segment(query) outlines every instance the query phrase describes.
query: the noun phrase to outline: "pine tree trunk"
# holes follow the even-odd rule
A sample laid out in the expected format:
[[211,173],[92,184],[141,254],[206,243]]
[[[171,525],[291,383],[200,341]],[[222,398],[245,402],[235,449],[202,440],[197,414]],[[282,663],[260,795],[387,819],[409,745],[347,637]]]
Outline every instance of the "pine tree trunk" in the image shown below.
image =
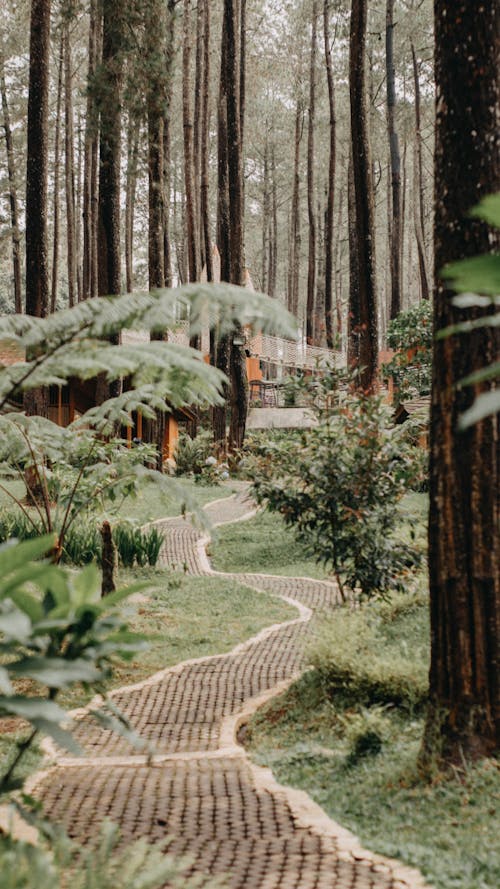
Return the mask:
[[50,0],[32,0],[31,8],[30,57],[27,137],[26,242],[26,314],[44,318],[49,312],[49,280],[48,257],[47,216],[48,147],[48,119],[50,40]]
[[316,279],[316,226],[315,203],[315,183],[314,179],[315,159],[314,133],[315,123],[316,85],[317,28],[318,6],[318,0],[312,0],[312,29],[310,63],[308,126],[307,171],[308,220],[309,238],[306,322],[306,339],[308,344],[313,344],[314,338],[314,322]]
[[97,262],[96,258],[97,234],[98,182],[98,113],[96,108],[94,78],[100,51],[100,40],[99,29],[100,17],[97,11],[98,0],[91,0],[89,18],[87,93],[83,188],[83,280],[82,291],[84,300],[97,295]]
[[264,145],[263,174],[262,186],[263,190],[262,209],[262,245],[261,268],[261,282],[260,289],[264,294],[267,289],[268,253],[268,243],[270,220],[269,170],[268,151],[269,153],[268,139],[267,130]]
[[196,222],[194,158],[193,147],[193,125],[191,101],[191,39],[190,24],[191,0],[184,0],[183,50],[182,55],[183,61],[182,96],[184,147],[185,208],[189,280],[193,282],[199,280],[199,261],[198,228]]
[[415,49],[412,42],[411,46],[414,78],[415,102],[415,135],[414,178],[415,191],[414,208],[414,222],[418,253],[421,295],[421,299],[429,299],[430,289],[427,267],[427,261],[425,247],[425,216],[423,182],[422,141],[421,126],[421,109],[420,86],[418,67]]
[[348,168],[348,229],[349,251],[349,293],[347,334],[348,338],[347,349],[347,361],[349,369],[356,369],[359,365],[359,345],[361,318],[359,284],[359,249],[356,219],[356,199],[352,155],[351,149]]
[[[50,0],[31,0],[29,84],[27,131],[26,228],[26,314],[38,317],[46,317],[49,311],[49,281],[47,224],[48,194],[48,116],[50,49]],[[24,394],[24,407],[27,414],[46,415],[48,410],[48,391],[40,388]]]
[[5,138],[9,186],[9,199],[11,226],[14,297],[14,306],[16,314],[21,314],[23,310],[22,295],[21,239],[19,225],[19,209],[17,193],[14,150],[9,108],[3,61],[0,68],[0,83],[3,117],[3,123]]
[[203,235],[203,249],[202,264],[206,267],[207,282],[213,282],[212,249],[212,241],[210,233],[209,188],[209,149],[210,127],[210,9],[209,0],[203,0],[204,24],[204,30],[203,79],[203,93],[201,131],[201,200],[200,204],[201,224]]
[[67,251],[68,291],[69,306],[74,306],[77,301],[77,265],[75,188],[74,161],[74,132],[73,109],[73,81],[69,23],[66,21],[64,28],[64,78],[65,100],[65,183],[66,205]]
[[146,28],[146,50],[148,69],[147,94],[146,98],[147,112],[148,144],[148,252],[149,290],[164,287],[164,207],[163,200],[164,196],[163,183],[164,166],[163,151],[164,146],[163,135],[164,110],[165,104],[164,55],[164,41],[162,11],[162,4],[156,0],[149,0],[146,10],[145,24]]
[[395,318],[401,311],[401,165],[399,141],[396,125],[396,96],[394,50],[394,0],[387,0],[386,11],[386,68],[387,90],[387,123],[390,153],[392,204],[392,211],[389,223],[390,239],[390,255],[391,289],[390,318]]
[[[460,765],[468,758],[497,753],[500,747],[500,664],[499,467],[499,415],[485,419],[462,433],[456,429],[460,413],[467,409],[479,391],[491,391],[494,382],[456,388],[459,380],[498,358],[500,343],[498,328],[487,327],[462,335],[435,341],[432,392],[429,557],[431,627],[430,707],[424,740],[423,761],[433,756]],[[499,4],[485,4],[479,16],[475,5],[465,0],[435,0],[437,110],[435,189],[435,274],[434,319],[436,332],[458,321],[475,317],[481,310],[458,310],[440,272],[448,262],[499,250],[499,237],[469,213],[481,197],[500,190],[500,163],[498,115],[500,109]]]
[[333,349],[334,343],[333,320],[333,250],[336,160],[336,127],[335,94],[332,59],[330,43],[329,12],[329,5],[328,0],[324,0],[323,14],[324,30],[325,58],[328,88],[329,108],[329,133],[330,137],[327,203],[325,222],[325,314],[326,344],[329,349]]
[[294,158],[293,190],[292,195],[290,231],[289,276],[288,297],[288,309],[297,318],[299,305],[300,256],[301,248],[300,207],[300,146],[302,138],[304,120],[301,100],[298,96],[297,101],[295,119]]
[[63,84],[64,56],[64,35],[61,34],[59,49],[55,129],[54,146],[53,203],[52,267],[51,274],[51,288],[50,313],[56,312],[59,281],[60,213],[60,168],[61,117]]
[[134,286],[134,229],[139,147],[139,139],[137,129],[137,124],[131,112],[129,116],[127,143],[127,167],[125,213],[125,254],[126,276],[126,289],[127,293],[133,292]]
[[166,12],[165,67],[166,88],[165,93],[165,109],[163,123],[163,206],[164,210],[163,223],[164,257],[164,274],[166,286],[172,287],[172,257],[170,227],[171,179],[171,114],[173,83],[173,68],[175,52],[175,30],[176,0],[168,0]]
[[359,289],[358,364],[359,369],[358,384],[362,390],[371,391],[376,385],[378,366],[378,333],[375,270],[375,242],[373,186],[367,122],[365,62],[367,19],[367,0],[352,0],[350,47],[350,88],[352,157],[356,212],[356,232],[359,261],[358,265]]

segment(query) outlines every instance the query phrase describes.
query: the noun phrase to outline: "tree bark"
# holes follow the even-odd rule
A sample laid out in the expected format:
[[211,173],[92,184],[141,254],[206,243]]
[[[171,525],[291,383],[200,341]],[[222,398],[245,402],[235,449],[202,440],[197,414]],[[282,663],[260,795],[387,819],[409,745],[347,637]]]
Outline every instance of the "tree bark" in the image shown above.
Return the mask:
[[[498,328],[489,327],[434,342],[432,399],[429,545],[431,633],[430,704],[423,749],[423,762],[430,756],[459,765],[467,759],[498,752],[500,745],[500,585],[498,520],[499,516],[498,415],[484,420],[462,433],[457,430],[458,417],[480,391],[492,390],[494,382],[456,388],[461,379],[498,358],[500,342]],[[440,274],[446,263],[475,255],[498,251],[499,239],[485,224],[470,217],[470,211],[484,195],[500,190],[499,112],[500,108],[500,9],[497,3],[484,4],[479,16],[475,4],[461,0],[435,0],[437,110],[435,190],[435,271],[434,320],[437,333],[448,325],[480,315],[480,310],[458,310]]]
[[297,318],[299,305],[300,256],[301,248],[300,205],[300,146],[302,138],[304,122],[303,106],[299,96],[296,103],[295,125],[293,186],[291,212],[290,235],[289,273],[288,298],[288,307],[292,314]]
[[15,311],[18,315],[23,312],[22,290],[21,241],[19,223],[19,210],[15,169],[15,163],[13,139],[11,125],[8,99],[3,61],[2,59],[0,70],[0,83],[3,117],[3,123],[5,138],[9,186],[9,201],[11,225],[12,251],[14,294],[14,305]]
[[359,259],[358,266],[359,287],[358,364],[359,373],[357,384],[362,390],[371,391],[376,385],[378,366],[378,333],[375,272],[375,242],[373,186],[367,122],[365,59],[367,20],[367,0],[352,0],[350,50],[350,91],[352,158],[356,213],[356,233]]
[[101,48],[100,29],[101,18],[98,14],[97,7],[98,0],[91,0],[90,7],[89,22],[88,63],[85,142],[84,155],[83,214],[83,278],[82,293],[84,299],[95,297],[97,293],[97,241],[98,219],[98,153],[99,149],[98,130],[98,112],[96,106],[95,85],[94,81]]
[[155,0],[148,0],[145,19],[146,35],[146,51],[148,71],[146,103],[148,135],[148,256],[149,286],[150,290],[164,287],[165,282],[164,269],[164,196],[163,181],[164,167],[163,150],[164,146],[163,131],[165,107],[164,36],[162,3]]
[[387,123],[390,153],[392,211],[389,222],[390,264],[391,293],[390,312],[390,319],[395,318],[402,310],[401,297],[401,163],[399,141],[396,125],[396,96],[394,50],[394,0],[387,0],[386,9],[386,70],[387,92]]
[[133,292],[134,286],[134,230],[138,159],[139,151],[138,124],[130,111],[128,127],[127,146],[127,168],[125,214],[125,254],[126,276],[126,289],[127,293]]
[[[47,224],[48,194],[48,117],[50,46],[50,19],[51,7],[50,0],[31,0],[29,83],[27,133],[26,227],[26,314],[38,317],[46,317],[49,310],[49,281]],[[48,410],[48,395],[46,389],[39,388],[24,394],[24,407],[27,414],[46,415]]]
[[64,57],[64,36],[62,32],[60,39],[57,84],[56,115],[54,145],[54,167],[53,190],[53,218],[52,251],[51,289],[50,310],[51,314],[56,311],[59,282],[60,212],[60,167],[61,117],[63,85]]
[[429,299],[430,291],[425,244],[425,219],[423,173],[421,121],[421,107],[420,86],[418,66],[414,45],[411,44],[414,81],[415,103],[415,121],[414,178],[415,191],[414,200],[414,222],[418,253],[421,295],[421,299]]
[[184,148],[185,209],[189,274],[189,280],[193,282],[199,280],[199,257],[198,228],[196,222],[193,124],[191,101],[191,39],[190,24],[191,0],[184,0],[183,50],[182,55],[183,59],[182,96]]
[[206,269],[207,281],[212,283],[213,279],[212,250],[212,241],[210,231],[209,193],[209,149],[210,127],[210,9],[209,0],[203,0],[204,22],[203,81],[202,87],[203,91],[201,128],[201,190],[200,203],[201,223],[203,247],[202,262]]
[[50,54],[50,19],[51,5],[50,0],[32,0],[31,7],[29,85],[27,135],[27,180],[26,203],[26,314],[45,318],[49,309],[49,280],[48,257],[47,216],[49,68]]
[[333,283],[334,279],[333,264],[333,245],[334,223],[336,156],[336,125],[335,92],[331,48],[330,43],[329,10],[329,0],[324,0],[323,14],[324,30],[325,58],[328,89],[329,109],[329,133],[330,139],[327,196],[327,205],[325,217],[325,324],[327,348],[333,349],[334,343],[333,317],[332,313],[333,303]]
[[69,21],[64,23],[64,78],[65,100],[65,183],[66,205],[67,251],[68,293],[69,307],[74,306],[77,300],[77,261],[75,187],[74,158],[73,84],[72,62]]
[[314,130],[315,126],[316,80],[317,32],[318,0],[312,0],[312,27],[310,61],[309,103],[308,116],[307,180],[308,216],[309,240],[307,290],[306,323],[306,339],[308,344],[313,344],[314,338],[314,317],[316,282],[316,225],[315,202],[315,179],[314,175],[315,161]]

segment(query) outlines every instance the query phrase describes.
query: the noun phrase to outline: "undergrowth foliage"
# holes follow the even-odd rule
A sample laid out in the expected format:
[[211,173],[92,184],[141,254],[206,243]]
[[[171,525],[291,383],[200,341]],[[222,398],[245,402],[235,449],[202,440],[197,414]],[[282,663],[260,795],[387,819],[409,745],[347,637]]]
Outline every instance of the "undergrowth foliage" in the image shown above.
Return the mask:
[[412,449],[395,439],[387,411],[378,397],[351,394],[348,387],[341,388],[342,379],[337,371],[327,371],[310,383],[306,382],[319,423],[299,437],[262,443],[250,468],[256,499],[273,512],[279,512],[287,524],[293,527],[297,537],[336,577],[343,598],[347,598],[347,591],[358,592],[365,597],[389,595],[392,590],[405,588],[405,576],[421,559],[415,547],[396,539],[398,520],[397,505],[407,489],[415,473]]

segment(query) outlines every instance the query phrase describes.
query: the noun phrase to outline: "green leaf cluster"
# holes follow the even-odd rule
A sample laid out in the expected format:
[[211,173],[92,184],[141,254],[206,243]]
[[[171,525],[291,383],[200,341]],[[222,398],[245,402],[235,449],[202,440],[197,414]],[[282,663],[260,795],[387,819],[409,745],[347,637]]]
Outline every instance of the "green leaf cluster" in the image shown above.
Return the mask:
[[[117,656],[129,658],[146,647],[145,640],[130,633],[116,607],[132,593],[145,587],[141,584],[118,591],[102,600],[100,588],[101,584],[98,569],[92,564],[76,575],[50,563],[44,558],[54,544],[54,537],[48,536],[21,543],[11,542],[0,548],[0,651],[2,663],[0,670],[0,728],[2,716],[20,717],[31,723],[34,733],[42,732],[51,736],[57,744],[74,753],[81,752],[67,727],[67,715],[55,701],[59,692],[75,683],[96,687],[110,675],[113,658]],[[33,694],[21,694],[16,691],[16,681],[20,679],[33,681]],[[2,791],[11,789],[12,765],[0,785]]]
[[303,433],[300,438],[264,443],[254,460],[251,470],[255,495],[271,511],[280,513],[288,525],[292,526],[297,537],[315,557],[333,572],[344,597],[346,588],[367,597],[389,595],[392,590],[405,587],[405,576],[421,557],[415,548],[396,539],[398,521],[397,504],[407,489],[414,473],[409,450],[394,438],[387,412],[379,398],[355,394],[338,388],[339,374],[332,370],[315,380],[318,425]]

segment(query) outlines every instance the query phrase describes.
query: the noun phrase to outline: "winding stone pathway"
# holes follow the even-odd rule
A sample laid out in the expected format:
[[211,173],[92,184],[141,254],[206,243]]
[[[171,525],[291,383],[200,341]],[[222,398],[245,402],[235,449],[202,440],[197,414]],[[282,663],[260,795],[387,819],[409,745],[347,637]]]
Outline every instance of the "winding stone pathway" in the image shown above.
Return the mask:
[[[228,654],[188,662],[161,672],[145,682],[113,692],[113,700],[127,716],[152,753],[139,753],[121,737],[101,728],[82,710],[76,734],[89,757],[84,760],[65,757],[53,750],[56,765],[36,777],[30,790],[40,798],[49,819],[62,822],[70,835],[83,843],[92,838],[105,817],[119,824],[124,844],[140,837],[165,844],[173,855],[189,855],[193,860],[192,872],[209,877],[226,874],[230,889],[423,889],[423,880],[418,873],[360,848],[357,839],[334,823],[306,794],[278,785],[269,770],[254,766],[236,740],[237,730],[262,703],[288,686],[301,671],[303,642],[313,612],[336,604],[337,594],[334,584],[307,579],[248,574],[228,576],[253,588],[278,594],[297,607],[298,618],[268,629]],[[205,552],[206,539],[185,520],[175,519],[160,522],[167,535],[161,558],[164,564],[181,566],[196,576],[213,573]],[[248,517],[252,509],[244,491],[206,507],[212,524],[230,523]]]

